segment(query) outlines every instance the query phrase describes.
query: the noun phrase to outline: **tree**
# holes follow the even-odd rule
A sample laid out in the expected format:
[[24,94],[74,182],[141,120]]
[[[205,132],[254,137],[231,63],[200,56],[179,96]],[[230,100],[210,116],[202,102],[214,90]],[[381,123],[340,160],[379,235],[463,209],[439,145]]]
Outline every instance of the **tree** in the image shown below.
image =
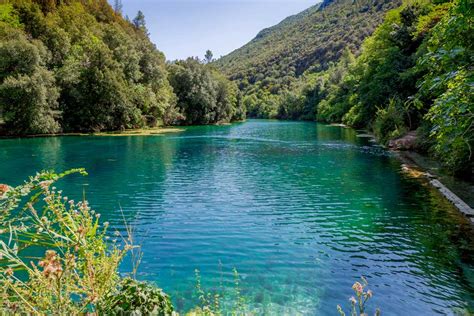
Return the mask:
[[133,24],[136,28],[141,30],[146,34],[148,34],[148,31],[146,27],[145,17],[142,11],[140,10],[139,10],[136,16],[133,20]]
[[237,110],[237,88],[235,84],[231,82],[222,75],[207,65],[201,64],[197,58],[189,58],[184,61],[179,61],[169,66],[169,80],[177,97],[177,107],[184,116],[183,124],[214,124],[220,122],[228,122],[232,120]]
[[473,9],[468,0],[456,0],[446,16],[434,27],[428,42],[428,53],[421,57],[418,62],[420,68],[424,69],[425,73],[418,94],[420,101],[428,99],[432,104],[425,118],[433,125],[430,136],[435,140],[434,150],[437,157],[451,170],[461,175],[473,177],[474,157],[474,97],[473,88],[474,76],[473,72],[474,40],[472,29],[472,23]]
[[56,119],[54,110],[57,108],[57,100],[59,96],[59,92],[55,84],[55,80],[53,74],[44,67],[44,46],[38,43],[34,44],[21,37],[20,39],[8,41],[0,44],[0,97],[0,109],[2,113],[8,133],[13,134],[45,134],[58,132],[60,128],[59,124]]
[[121,71],[117,62],[113,60],[111,52],[103,43],[91,40],[86,40],[74,48],[74,53],[65,61],[65,65],[58,73],[59,78],[62,89],[62,94],[60,100],[62,107],[65,127],[69,130],[91,132],[89,131],[117,130],[141,126],[143,122],[140,111],[131,100],[132,93],[130,85],[124,79],[124,75]]
[[114,11],[118,14],[122,14],[123,7],[122,0],[114,0]]
[[206,63],[209,63],[213,61],[213,54],[211,50],[207,50],[205,54],[205,59]]

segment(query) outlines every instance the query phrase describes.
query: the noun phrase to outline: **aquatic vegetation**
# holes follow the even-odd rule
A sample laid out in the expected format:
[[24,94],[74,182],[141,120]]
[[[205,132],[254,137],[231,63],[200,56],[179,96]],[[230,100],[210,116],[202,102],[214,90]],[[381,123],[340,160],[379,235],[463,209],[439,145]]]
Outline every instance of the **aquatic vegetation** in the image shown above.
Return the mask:
[[[256,313],[251,310],[247,304],[244,296],[242,295],[240,285],[240,275],[235,267],[233,271],[234,278],[233,293],[215,292],[209,292],[204,290],[201,281],[201,276],[199,270],[195,269],[196,286],[195,288],[196,294],[199,300],[199,305],[186,314],[189,316],[207,316],[230,315],[236,316],[239,315],[253,315]],[[227,297],[228,293],[230,297]]]

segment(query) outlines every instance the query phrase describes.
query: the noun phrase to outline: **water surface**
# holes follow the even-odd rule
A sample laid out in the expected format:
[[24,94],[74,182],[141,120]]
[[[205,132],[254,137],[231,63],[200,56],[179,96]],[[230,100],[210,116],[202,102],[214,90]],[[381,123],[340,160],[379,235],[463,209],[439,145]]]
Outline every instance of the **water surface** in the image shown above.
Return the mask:
[[[229,126],[191,127],[180,133],[161,136],[105,137],[68,137],[0,140],[0,181],[15,185],[41,169],[65,170],[76,167],[85,167],[90,175],[85,178],[73,175],[59,184],[69,196],[79,198],[84,192],[92,205],[114,229],[123,230],[122,214],[135,227],[135,235],[144,252],[139,278],[155,282],[171,295],[179,311],[189,310],[197,302],[194,270],[199,268],[204,288],[221,292],[228,299],[235,291],[232,269],[237,267],[241,280],[240,287],[247,304],[259,314],[284,315],[335,315],[337,303],[348,307],[352,283],[362,275],[366,276],[375,294],[371,306],[379,306],[385,315],[418,315],[451,314],[474,307],[474,238],[467,221],[433,190],[421,182],[402,173],[400,162],[382,149],[373,145],[350,129],[305,122],[251,121]],[[131,269],[127,261],[122,267],[123,272]]]

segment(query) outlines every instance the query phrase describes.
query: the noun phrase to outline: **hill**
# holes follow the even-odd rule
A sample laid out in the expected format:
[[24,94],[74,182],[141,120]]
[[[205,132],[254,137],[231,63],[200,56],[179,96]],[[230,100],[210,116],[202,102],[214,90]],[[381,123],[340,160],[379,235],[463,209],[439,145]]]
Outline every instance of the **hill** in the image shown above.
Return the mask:
[[248,94],[254,93],[260,89],[276,94],[287,88],[295,79],[307,71],[316,72],[327,69],[330,63],[338,60],[347,46],[353,53],[357,53],[364,39],[372,33],[377,25],[381,23],[386,11],[398,6],[402,2],[398,0],[326,0],[320,4],[315,5],[296,15],[287,18],[277,25],[263,30],[249,43],[218,60],[215,64],[230,78],[239,82],[240,88]]

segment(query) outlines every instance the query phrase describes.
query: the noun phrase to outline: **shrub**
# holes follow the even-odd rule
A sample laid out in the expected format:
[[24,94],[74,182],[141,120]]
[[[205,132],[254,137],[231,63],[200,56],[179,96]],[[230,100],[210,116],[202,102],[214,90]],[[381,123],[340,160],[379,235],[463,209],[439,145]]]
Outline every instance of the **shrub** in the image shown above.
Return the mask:
[[384,108],[380,108],[377,110],[376,117],[374,123],[374,133],[381,143],[385,144],[391,139],[399,137],[403,135],[407,130],[404,123],[403,118],[403,113],[400,111],[398,102],[392,98],[389,103],[388,107]]
[[119,284],[115,290],[107,294],[99,306],[99,314],[104,315],[157,315],[164,316],[173,314],[173,307],[171,302],[169,296],[164,293],[163,290],[145,282],[140,282],[130,278],[126,278],[121,280]]
[[[108,223],[99,224],[100,215],[90,208],[87,201],[76,202],[70,200],[54,187],[54,183],[63,177],[72,173],[86,174],[83,169],[76,169],[60,174],[49,172],[41,172],[18,187],[0,186],[0,314],[29,314],[80,315],[101,312],[102,314],[140,311],[146,314],[169,315],[173,310],[168,298],[160,289],[129,279],[119,279],[118,266],[128,251],[134,249],[131,236],[121,238],[121,242],[107,240]],[[42,253],[46,255],[38,257]]]

